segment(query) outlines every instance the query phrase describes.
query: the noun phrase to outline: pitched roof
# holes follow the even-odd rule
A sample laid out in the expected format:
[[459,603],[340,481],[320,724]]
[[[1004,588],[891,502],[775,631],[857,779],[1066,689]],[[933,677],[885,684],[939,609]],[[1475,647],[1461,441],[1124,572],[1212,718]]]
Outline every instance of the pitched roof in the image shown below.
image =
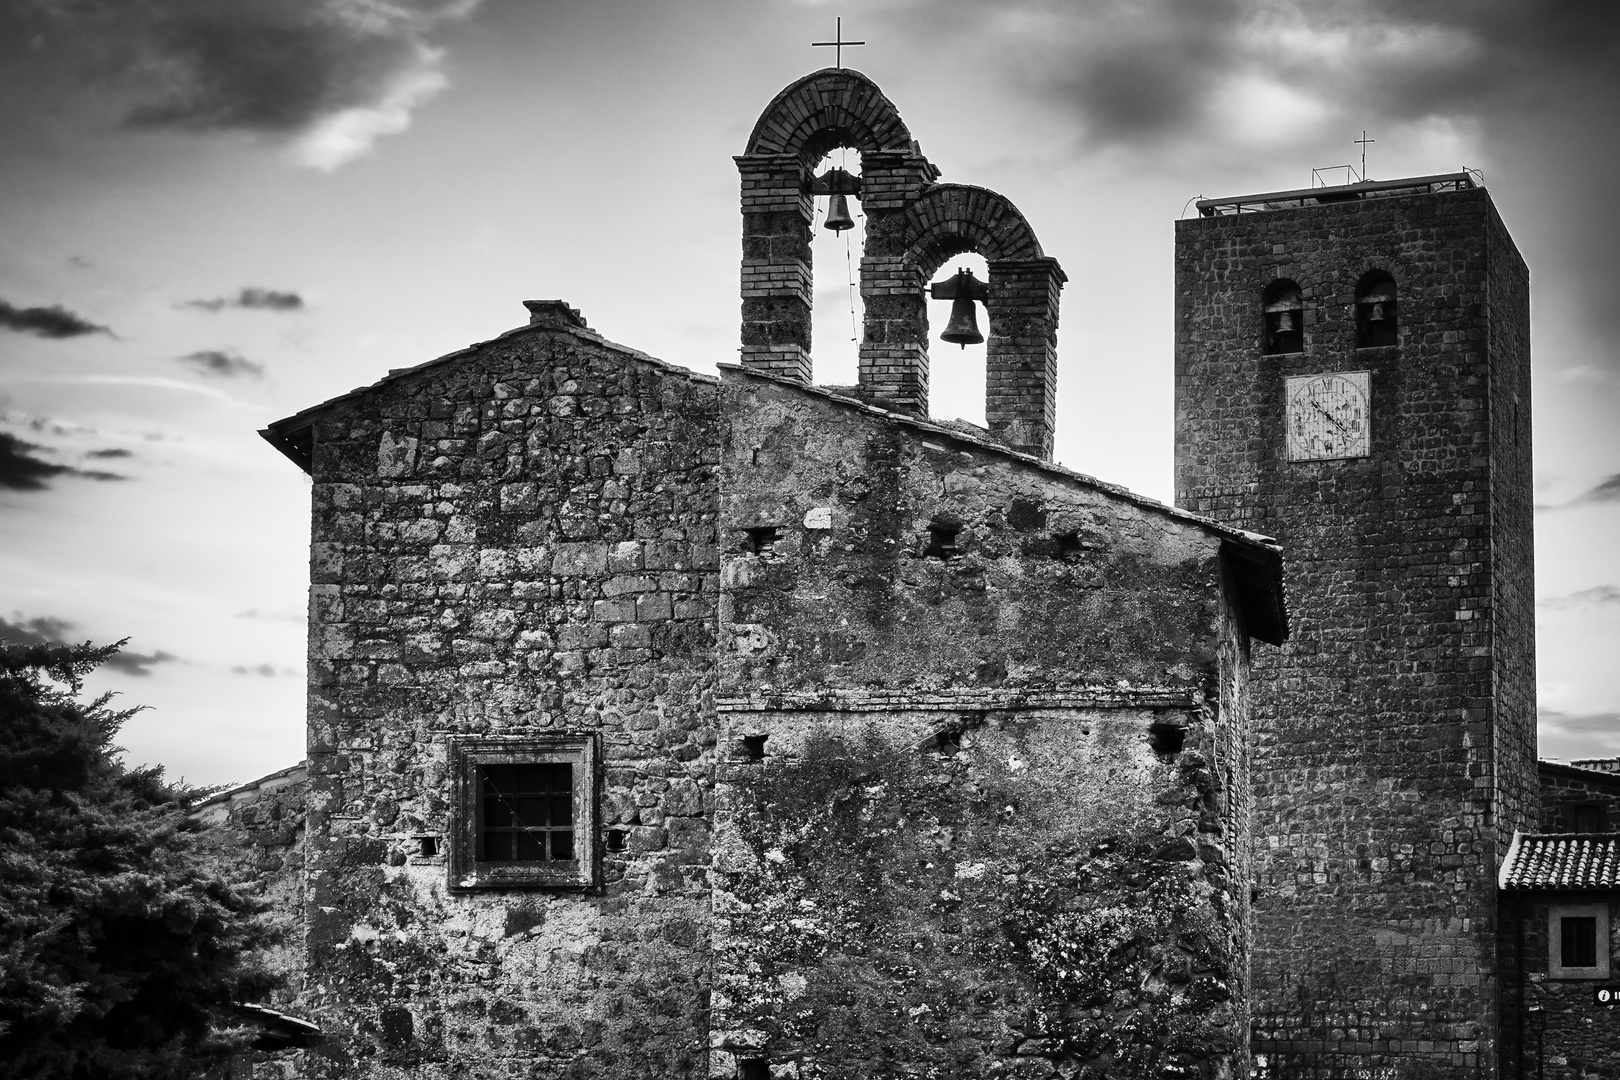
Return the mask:
[[1620,889],[1620,833],[1590,833],[1525,835],[1516,833],[1499,873],[1499,887],[1505,890],[1548,890]]
[[717,383],[717,379],[656,358],[606,339],[588,327],[578,311],[560,300],[531,300],[523,302],[532,315],[530,323],[505,332],[497,336],[411,367],[392,369],[381,379],[332,398],[271,424],[258,434],[307,473],[313,473],[313,428],[318,420],[403,379],[415,378],[475,355],[489,345],[537,332],[564,331],[614,352],[654,366],[665,373],[704,383]]

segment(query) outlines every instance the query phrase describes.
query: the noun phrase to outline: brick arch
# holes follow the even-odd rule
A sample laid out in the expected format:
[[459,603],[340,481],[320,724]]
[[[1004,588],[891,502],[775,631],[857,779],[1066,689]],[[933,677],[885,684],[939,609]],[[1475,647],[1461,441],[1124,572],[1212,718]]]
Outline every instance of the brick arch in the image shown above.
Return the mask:
[[1041,259],[1045,254],[1027,221],[1009,199],[983,187],[955,184],[934,184],[906,208],[909,244],[908,261],[928,280],[946,260],[967,250],[982,254],[988,262]]
[[829,150],[846,145],[864,152],[883,150],[915,151],[913,139],[894,105],[872,81],[860,72],[843,68],[829,68],[812,73],[783,89],[764,110],[749,137],[745,155],[795,155],[813,163]]

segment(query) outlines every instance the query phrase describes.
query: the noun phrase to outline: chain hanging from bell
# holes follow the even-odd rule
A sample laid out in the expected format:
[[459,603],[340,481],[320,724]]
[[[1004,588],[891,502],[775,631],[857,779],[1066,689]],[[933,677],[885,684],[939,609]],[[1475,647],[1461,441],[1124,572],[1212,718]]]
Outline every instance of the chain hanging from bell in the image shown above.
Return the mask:
[[975,301],[987,302],[989,295],[988,286],[978,281],[968,269],[960,267],[956,275],[945,281],[933,284],[929,291],[934,299],[949,299],[953,301],[950,319],[941,335],[941,340],[962,346],[982,343],[985,339],[977,324]]

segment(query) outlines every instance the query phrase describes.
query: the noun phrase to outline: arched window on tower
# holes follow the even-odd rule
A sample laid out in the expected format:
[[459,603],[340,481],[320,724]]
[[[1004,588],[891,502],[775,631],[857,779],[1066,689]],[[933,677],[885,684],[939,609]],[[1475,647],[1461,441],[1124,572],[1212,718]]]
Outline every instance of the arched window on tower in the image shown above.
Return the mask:
[[811,254],[813,288],[811,317],[815,383],[852,391],[858,379],[858,351],[864,304],[859,292],[857,272],[863,254],[865,217],[860,202],[859,154],[839,145],[826,153],[811,170],[810,192],[813,199]]
[[1303,352],[1303,305],[1301,291],[1297,283],[1282,278],[1268,286],[1262,297],[1264,324],[1264,351],[1266,355]]
[[1355,311],[1358,349],[1397,345],[1397,298],[1395,282],[1387,272],[1373,271],[1363,277],[1357,288]]

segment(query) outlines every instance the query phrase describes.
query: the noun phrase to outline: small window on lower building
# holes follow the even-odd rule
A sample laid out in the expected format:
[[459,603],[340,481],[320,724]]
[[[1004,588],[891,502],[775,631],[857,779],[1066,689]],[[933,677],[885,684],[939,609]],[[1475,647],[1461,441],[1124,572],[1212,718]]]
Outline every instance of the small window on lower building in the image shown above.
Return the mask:
[[1556,979],[1608,979],[1610,972],[1609,945],[1609,921],[1607,905],[1552,905],[1549,910],[1549,976]]
[[1607,831],[1606,808],[1602,802],[1575,802],[1568,805],[1568,817],[1572,833],[1598,833]]
[[597,881],[597,750],[594,736],[556,735],[524,740],[459,740],[452,744],[455,822],[450,885],[462,889],[527,887],[588,888]]

